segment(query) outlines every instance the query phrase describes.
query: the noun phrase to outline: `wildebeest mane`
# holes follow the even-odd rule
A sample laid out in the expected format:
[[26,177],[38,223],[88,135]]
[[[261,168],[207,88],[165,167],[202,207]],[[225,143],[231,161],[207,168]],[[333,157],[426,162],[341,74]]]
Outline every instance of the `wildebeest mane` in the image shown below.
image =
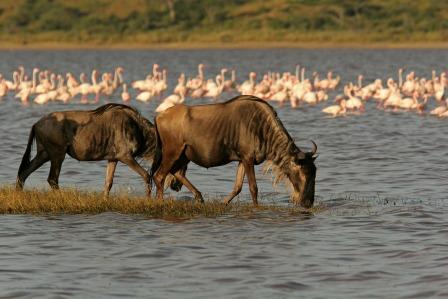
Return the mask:
[[136,113],[139,114],[138,110],[130,106],[122,104],[114,103],[109,103],[104,105],[103,105],[91,111],[92,114],[99,115],[103,114],[107,111],[111,110],[112,109],[127,109],[131,110]]
[[[140,126],[143,131],[145,136],[154,136],[152,140],[147,140],[147,143],[152,146],[146,148],[145,152],[139,153],[139,156],[147,156],[152,157],[154,153],[155,148],[154,139],[155,141],[154,131],[154,127],[152,123],[147,119],[141,115],[141,114],[137,109],[127,105],[116,103],[108,103],[97,108],[89,112],[98,116],[102,115],[108,111],[116,109],[117,110],[123,110],[128,112],[127,114],[133,118]],[[152,130],[154,132],[149,132]]]
[[249,130],[256,136],[263,136],[265,139],[261,142],[260,146],[262,146],[267,158],[264,169],[264,173],[271,171],[273,175],[274,185],[283,180],[286,176],[284,169],[286,165],[290,161],[292,152],[301,150],[296,145],[281,121],[278,117],[277,113],[271,105],[264,100],[258,98],[253,96],[238,96],[230,100],[225,104],[237,101],[251,101],[259,103],[266,109],[255,109],[251,112],[253,116],[247,115],[247,119],[257,119],[262,121],[256,121],[250,122]]
[[250,101],[257,102],[265,106],[269,110],[272,115],[272,120],[274,120],[276,125],[277,126],[278,126],[282,133],[286,135],[291,142],[293,142],[292,137],[291,137],[281,121],[278,117],[277,113],[273,107],[267,102],[264,100],[254,96],[248,95],[245,95],[241,96],[237,96],[225,102],[225,104],[230,103],[237,101],[242,101],[246,100]]

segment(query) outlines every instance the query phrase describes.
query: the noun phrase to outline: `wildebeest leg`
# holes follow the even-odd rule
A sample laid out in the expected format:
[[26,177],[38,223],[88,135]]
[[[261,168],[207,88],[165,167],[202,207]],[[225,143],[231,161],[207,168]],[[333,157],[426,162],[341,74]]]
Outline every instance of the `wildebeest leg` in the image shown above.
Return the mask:
[[[173,177],[173,178],[170,183],[170,188],[175,191],[177,192],[180,191],[183,185],[181,182]],[[186,163],[183,167],[178,170],[183,176],[185,176],[187,169],[187,165]]]
[[65,157],[65,152],[64,154],[53,157],[51,160],[50,172],[47,180],[50,185],[52,189],[59,189],[58,183],[58,179],[59,177],[62,164]]
[[143,179],[146,185],[146,189],[147,195],[149,198],[151,194],[151,192],[150,176],[148,173],[143,167],[138,164],[136,160],[132,157],[126,157],[128,158],[120,159],[120,161],[127,165],[133,170],[139,174]]
[[[182,147],[181,150],[177,151],[176,150],[168,152],[164,152],[162,156],[162,160],[158,169],[154,174],[153,179],[155,183],[156,187],[156,196],[157,200],[162,200],[164,191],[164,185],[166,177],[173,169],[177,161],[181,156],[184,149]],[[182,168],[182,165],[177,164],[178,168]],[[180,180],[175,176],[181,183],[185,185],[182,180]],[[189,188],[190,192],[192,190]],[[182,164],[184,163],[179,163]]]
[[238,165],[237,171],[235,184],[233,190],[223,201],[226,205],[230,203],[233,198],[241,192],[244,179],[244,174],[245,174],[244,170],[244,166],[242,162],[241,161]]
[[166,177],[169,172],[171,167],[172,167],[173,162],[170,162],[167,166],[166,161],[164,161],[165,156],[164,158],[163,156],[160,166],[156,172],[154,174],[153,179],[155,183],[156,187],[156,199],[159,200],[163,200],[164,186]]
[[163,198],[164,186],[165,182],[166,174],[164,175],[159,172],[154,175],[154,180],[156,187],[156,199],[158,200],[162,200]]
[[105,184],[104,191],[104,197],[108,197],[113,184],[113,180],[115,169],[116,169],[117,161],[111,160],[109,160],[107,165],[106,174]]
[[37,152],[36,157],[31,160],[29,164],[25,170],[18,174],[16,184],[16,189],[18,190],[22,190],[24,185],[25,181],[29,175],[40,167],[45,163],[49,161],[50,160],[47,152],[42,150]]
[[203,203],[204,201],[201,193],[185,176],[180,172],[176,172],[174,175],[176,179],[177,179],[184,185],[194,194],[195,198],[195,200],[200,202]]
[[251,195],[253,202],[254,205],[258,205],[257,195],[258,191],[258,187],[257,187],[253,163],[251,163],[243,162],[249,185],[249,187]]

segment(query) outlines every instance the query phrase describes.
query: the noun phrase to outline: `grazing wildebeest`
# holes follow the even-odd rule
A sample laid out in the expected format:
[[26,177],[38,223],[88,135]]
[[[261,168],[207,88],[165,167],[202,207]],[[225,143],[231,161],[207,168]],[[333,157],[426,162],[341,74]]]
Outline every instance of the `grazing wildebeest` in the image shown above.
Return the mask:
[[225,200],[227,204],[241,191],[245,173],[248,180],[253,203],[257,206],[257,188],[254,170],[254,166],[266,161],[271,162],[279,177],[286,177],[291,182],[293,189],[292,200],[307,208],[312,207],[314,200],[316,168],[314,162],[316,155],[317,147],[315,143],[311,152],[303,152],[297,147],[279,119],[273,108],[266,102],[254,96],[239,96],[224,103],[195,106],[176,105],[159,114],[155,120],[157,143],[156,153],[151,171],[152,176],[157,188],[157,199],[163,198],[163,187],[165,178],[168,173],[172,174],[194,194],[196,200],[203,201],[201,194],[182,173],[175,173],[180,169],[184,168],[191,161],[206,168],[224,165],[232,161],[239,161],[234,189]]
[[[48,178],[48,182],[53,189],[59,189],[58,180],[62,164],[66,154],[80,161],[91,161],[108,160],[104,190],[104,195],[108,195],[112,186],[115,169],[118,161],[126,164],[144,179],[148,196],[151,192],[151,182],[149,173],[135,160],[136,157],[153,158],[155,149],[155,129],[151,122],[140,115],[136,109],[120,104],[106,104],[94,110],[84,111],[64,111],[51,113],[43,117],[33,125],[29,136],[28,143],[19,168],[16,184],[16,189],[21,190],[27,177],[46,162],[52,161]],[[30,161],[32,144],[35,138],[37,146],[37,155]],[[180,189],[181,185],[172,182],[171,187],[175,189]]]

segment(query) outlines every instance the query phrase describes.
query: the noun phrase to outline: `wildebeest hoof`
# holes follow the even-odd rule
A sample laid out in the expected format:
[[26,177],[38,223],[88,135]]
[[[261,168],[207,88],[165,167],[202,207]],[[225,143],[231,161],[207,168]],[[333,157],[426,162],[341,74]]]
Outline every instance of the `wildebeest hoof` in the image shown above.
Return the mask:
[[17,182],[15,187],[16,191],[23,191],[23,184],[21,182]]
[[195,201],[199,203],[204,203],[204,199],[203,199],[202,195],[199,195],[195,197]]
[[223,202],[223,204],[227,206],[231,203],[231,198],[230,200],[228,199],[224,199]]

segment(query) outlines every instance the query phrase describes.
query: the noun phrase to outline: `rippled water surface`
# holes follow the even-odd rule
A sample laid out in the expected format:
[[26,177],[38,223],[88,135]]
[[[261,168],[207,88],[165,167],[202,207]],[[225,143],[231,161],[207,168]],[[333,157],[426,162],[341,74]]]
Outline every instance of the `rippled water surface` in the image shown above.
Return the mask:
[[[292,110],[287,107],[278,109],[278,115],[301,148],[310,148],[310,138],[318,144],[316,203],[327,207],[314,215],[262,213],[246,217],[199,218],[178,222],[115,214],[42,217],[34,216],[0,215],[0,297],[82,297],[209,298],[213,296],[240,298],[252,297],[369,298],[448,298],[448,227],[446,223],[448,208],[446,200],[448,121],[409,113],[386,113],[375,109],[375,103],[367,103],[366,114],[329,119],[320,110],[330,103]],[[394,76],[399,67],[415,70],[419,76],[431,77],[431,69],[443,71],[448,63],[448,50],[280,50],[97,51],[1,51],[0,70],[7,78],[17,66],[48,68],[56,72],[89,72],[93,68],[108,72],[119,65],[125,67],[125,82],[143,78],[155,62],[168,69],[171,90],[179,73],[196,74],[198,62],[206,63],[206,76],[211,77],[222,67],[236,69],[239,82],[245,80],[248,72],[293,71],[297,62],[322,74],[329,70],[341,75],[343,82],[354,81],[361,72],[366,81]],[[86,105],[52,103],[48,105],[23,107],[10,96],[0,102],[0,182],[4,185],[13,183],[33,123],[49,111],[94,108]],[[104,180],[105,162],[79,162],[67,157],[61,170],[60,185],[101,191]],[[207,197],[221,197],[232,189],[236,168],[235,163],[223,167],[205,170],[194,166],[189,167],[188,177]],[[273,188],[268,177],[258,169],[257,175],[262,201],[288,204],[288,195],[283,187]],[[132,193],[143,193],[141,179],[123,165],[118,166],[114,190],[127,190]],[[45,188],[49,165],[31,174],[25,186]],[[134,103],[144,116],[153,119],[157,100],[150,104]],[[247,186],[238,200],[249,200]],[[118,94],[109,101],[119,101]],[[179,196],[191,196],[184,191]],[[222,100],[233,96],[227,93]]]

